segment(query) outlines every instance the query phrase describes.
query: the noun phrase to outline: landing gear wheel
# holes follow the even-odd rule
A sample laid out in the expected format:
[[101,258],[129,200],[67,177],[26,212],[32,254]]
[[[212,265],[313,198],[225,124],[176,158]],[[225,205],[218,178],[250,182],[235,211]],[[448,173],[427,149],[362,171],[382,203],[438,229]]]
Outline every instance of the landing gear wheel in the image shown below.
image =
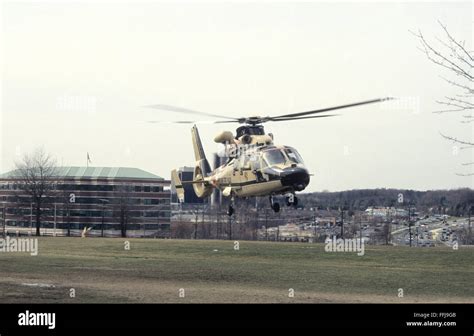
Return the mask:
[[273,196],[269,196],[269,199],[271,207],[275,213],[278,213],[280,210],[280,204],[278,202],[274,202],[273,200]]
[[277,213],[280,211],[280,204],[278,202],[274,202],[271,206],[274,212]]
[[231,194],[231,197],[230,202],[228,208],[227,214],[230,218],[234,213],[235,211],[234,209],[235,199],[233,194]]
[[229,217],[233,215],[234,213],[234,209],[232,205],[229,205],[227,212],[227,214]]

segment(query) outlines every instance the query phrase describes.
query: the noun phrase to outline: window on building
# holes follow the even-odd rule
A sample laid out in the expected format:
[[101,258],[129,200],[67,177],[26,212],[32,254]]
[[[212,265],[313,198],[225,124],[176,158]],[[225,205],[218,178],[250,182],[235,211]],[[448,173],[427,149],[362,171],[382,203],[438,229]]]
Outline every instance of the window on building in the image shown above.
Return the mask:
[[160,213],[160,217],[165,218],[166,218],[170,217],[170,213],[171,215],[170,211],[161,211]]
[[131,217],[141,217],[141,212],[139,211],[132,211],[132,210],[128,212],[128,215]]
[[151,187],[149,186],[144,186],[144,192],[150,192],[151,191]]
[[159,217],[159,212],[157,211],[146,211],[144,214],[145,217]]

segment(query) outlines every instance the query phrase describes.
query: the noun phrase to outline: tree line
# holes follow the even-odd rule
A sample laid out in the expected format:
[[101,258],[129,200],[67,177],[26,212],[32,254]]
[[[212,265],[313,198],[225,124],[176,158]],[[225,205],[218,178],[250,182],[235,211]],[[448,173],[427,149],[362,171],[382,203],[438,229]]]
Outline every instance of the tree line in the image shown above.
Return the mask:
[[465,188],[449,190],[435,190],[421,191],[401,189],[389,189],[382,188],[378,189],[362,189],[334,192],[321,192],[305,193],[298,196],[306,207],[316,207],[320,209],[333,209],[342,207],[349,210],[363,210],[369,207],[397,207],[401,208],[411,206],[415,208],[419,211],[431,212],[437,214],[445,214],[455,216],[467,216],[470,212],[474,211],[474,190],[469,188]]

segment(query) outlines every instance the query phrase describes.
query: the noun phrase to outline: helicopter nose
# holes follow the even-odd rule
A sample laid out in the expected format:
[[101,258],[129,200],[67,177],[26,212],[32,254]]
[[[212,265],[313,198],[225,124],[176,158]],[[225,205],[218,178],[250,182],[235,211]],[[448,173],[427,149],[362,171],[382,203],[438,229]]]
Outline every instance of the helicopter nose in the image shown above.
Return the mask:
[[296,191],[300,191],[306,188],[309,183],[309,175],[307,169],[294,167],[285,169],[281,175],[281,182],[283,186],[289,186],[293,187]]

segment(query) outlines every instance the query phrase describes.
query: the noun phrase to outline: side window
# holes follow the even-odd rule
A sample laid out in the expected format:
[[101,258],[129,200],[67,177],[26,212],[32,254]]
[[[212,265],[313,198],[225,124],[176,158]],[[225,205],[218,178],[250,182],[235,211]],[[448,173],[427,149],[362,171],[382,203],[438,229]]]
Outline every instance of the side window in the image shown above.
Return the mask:
[[239,168],[242,169],[251,169],[251,164],[250,166],[251,159],[250,161],[250,156],[243,154],[245,155],[241,155],[238,161],[239,161]]
[[251,169],[255,171],[260,169],[261,168],[260,163],[260,159],[261,158],[257,157],[252,160],[250,160],[250,163]]
[[287,148],[286,151],[287,155],[290,160],[291,161],[295,163],[303,163],[303,161],[301,157],[297,151],[295,149],[291,148]]

